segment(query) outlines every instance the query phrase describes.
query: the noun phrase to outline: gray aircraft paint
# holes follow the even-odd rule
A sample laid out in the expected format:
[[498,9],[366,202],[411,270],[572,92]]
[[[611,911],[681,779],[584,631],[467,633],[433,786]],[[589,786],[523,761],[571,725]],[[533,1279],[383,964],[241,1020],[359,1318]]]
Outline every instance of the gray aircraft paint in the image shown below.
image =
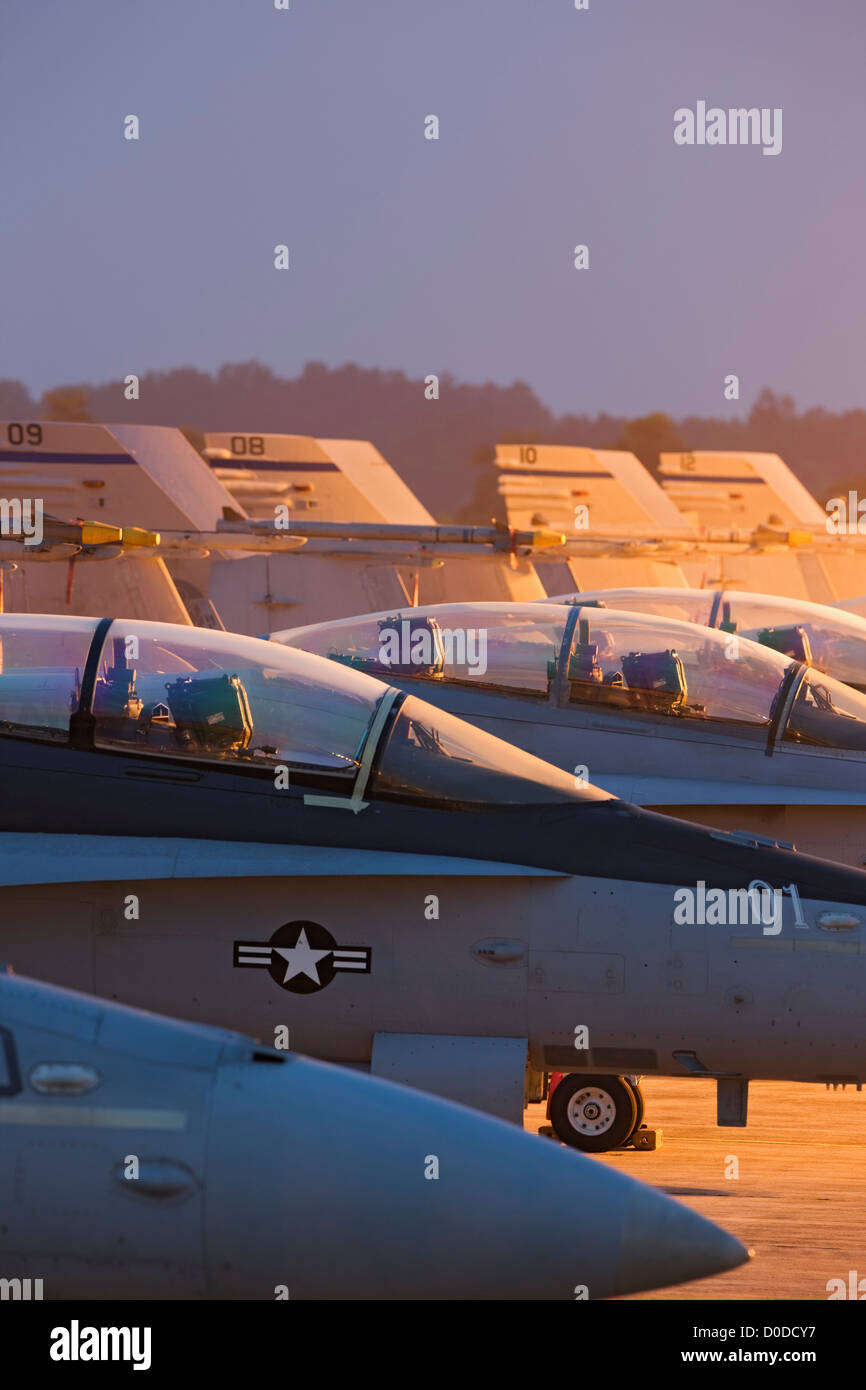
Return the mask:
[[698,1278],[735,1267],[747,1258],[743,1245],[713,1224],[660,1193],[591,1161],[483,1116],[414,1091],[261,1047],[251,1039],[170,1021],[0,972],[0,1277],[42,1280],[45,1299],[569,1299],[580,1286],[596,1299]]
[[[553,681],[548,696],[497,688],[493,667],[476,689],[467,680],[423,679],[391,672],[390,682],[564,770],[586,767],[588,779],[624,800],[726,830],[743,830],[792,843],[805,852],[862,867],[866,859],[866,751],[796,744],[779,737],[771,740],[766,729],[747,729],[722,720],[707,722],[570,702],[561,681]],[[651,641],[655,624],[652,615],[589,607],[575,610],[597,625],[622,617],[635,626],[636,647],[643,627]],[[272,639],[308,650],[318,650],[322,628],[311,627],[272,635]],[[477,626],[495,625],[501,605],[465,604],[456,607]],[[692,641],[696,626],[666,619],[665,623]],[[423,609],[448,627],[452,606]],[[508,612],[532,614],[532,606],[512,606]],[[550,614],[552,603],[539,605],[539,613]],[[744,651],[753,645],[746,638],[738,637]],[[736,660],[729,661],[730,673],[736,674]]]
[[[488,1085],[474,1099],[518,1121],[524,1056],[533,1068],[798,1080],[861,1080],[866,1074],[861,982],[866,875],[776,849],[753,847],[623,805],[590,788],[538,805],[551,770],[542,765],[521,773],[522,796],[511,806],[484,801],[482,770],[470,762],[463,801],[380,795],[376,773],[362,801],[277,793],[268,767],[245,769],[5,737],[0,742],[8,794],[3,809],[0,951],[16,968],[108,997],[267,1038],[277,1023],[291,1028],[294,1047],[328,1059],[375,1066],[377,1054],[409,1078],[413,1048],[422,1060],[415,1073],[443,1095],[464,1095],[466,1067],[483,1054]],[[674,892],[697,882],[743,889],[754,879],[798,886],[804,923],[788,918],[773,938],[758,926],[677,925]],[[305,681],[337,682],[339,668],[323,659],[250,642],[265,664],[303,671]],[[380,703],[388,689],[364,675],[343,672],[343,686]],[[521,764],[513,748],[493,742],[484,754],[510,768]],[[200,634],[212,649],[235,651],[230,635]],[[142,909],[134,921],[123,915],[125,896],[136,894]],[[497,1038],[521,1040],[520,1050],[474,1043]],[[424,916],[430,893],[440,897],[436,921]],[[434,1044],[442,1036],[470,1041],[449,1051]],[[247,951],[263,953],[260,969],[238,961]],[[358,959],[370,969],[331,968],[342,951],[341,965]],[[300,992],[302,956],[315,972]],[[589,1044],[574,1048],[577,1027],[589,1028]],[[418,707],[418,715],[436,727],[436,710]],[[276,978],[273,953],[286,964]],[[27,825],[49,829],[31,837]]]

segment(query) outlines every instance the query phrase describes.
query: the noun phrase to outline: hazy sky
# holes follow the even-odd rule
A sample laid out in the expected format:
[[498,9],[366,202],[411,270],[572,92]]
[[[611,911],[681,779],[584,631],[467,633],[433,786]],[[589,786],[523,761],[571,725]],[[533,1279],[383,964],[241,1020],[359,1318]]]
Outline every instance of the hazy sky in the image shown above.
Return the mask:
[[[20,377],[35,392],[63,381],[98,381],[188,364],[206,369],[254,357],[291,376],[309,359],[401,369],[413,375],[450,371],[466,381],[526,381],[556,411],[742,413],[763,385],[793,394],[799,405],[866,406],[866,109],[864,0],[592,0],[583,12],[570,0],[292,0],[289,11],[275,11],[273,0],[0,0],[0,377]],[[783,145],[775,158],[755,146],[681,147],[674,144],[674,110],[702,101],[717,106],[783,108]],[[741,402],[723,400],[725,374],[740,375]],[[123,139],[124,116],[140,117],[140,141]],[[277,243],[290,246],[290,270],[273,269]],[[572,266],[577,243],[590,246],[589,270]],[[440,140],[424,139],[424,118],[439,117]]]

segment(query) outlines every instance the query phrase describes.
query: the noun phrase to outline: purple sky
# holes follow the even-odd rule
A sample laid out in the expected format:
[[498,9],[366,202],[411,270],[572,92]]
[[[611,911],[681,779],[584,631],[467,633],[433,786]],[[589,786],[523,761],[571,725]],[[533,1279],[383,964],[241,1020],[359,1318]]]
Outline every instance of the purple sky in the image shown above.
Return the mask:
[[[4,0],[0,9],[0,377],[20,378],[35,392],[64,381],[95,381],[189,364],[205,369],[254,357],[291,376],[309,359],[401,369],[418,376],[449,370],[466,381],[526,381],[556,410],[743,414],[762,385],[793,394],[800,406],[866,406],[866,86],[862,74],[866,17],[863,0],[592,0],[584,13],[569,0],[292,0],[288,13],[263,0],[79,0],[73,4]],[[783,108],[783,149],[774,159],[755,147],[677,147],[673,111],[701,99],[712,105]],[[740,375],[741,402],[724,401],[723,377]],[[123,140],[123,117],[140,116],[141,141]],[[273,246],[290,245],[291,270],[273,269]],[[590,245],[590,270],[572,268],[576,243]],[[427,114],[441,119],[439,142],[423,139]]]

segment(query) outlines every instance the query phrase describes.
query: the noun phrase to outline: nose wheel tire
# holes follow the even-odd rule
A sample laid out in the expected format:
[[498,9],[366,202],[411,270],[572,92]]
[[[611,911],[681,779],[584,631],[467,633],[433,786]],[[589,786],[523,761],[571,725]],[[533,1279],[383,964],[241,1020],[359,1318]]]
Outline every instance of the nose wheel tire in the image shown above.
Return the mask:
[[639,1084],[635,1081],[624,1078],[619,1078],[625,1080],[635,1094],[637,1114],[635,1123],[630,1134],[625,1142],[628,1143],[640,1127],[643,1122],[645,1113],[645,1100]]
[[571,1074],[564,1077],[554,1091],[550,1106],[550,1121],[556,1135],[561,1141],[585,1152],[603,1152],[622,1146],[631,1136],[638,1123],[638,1090],[622,1077]]

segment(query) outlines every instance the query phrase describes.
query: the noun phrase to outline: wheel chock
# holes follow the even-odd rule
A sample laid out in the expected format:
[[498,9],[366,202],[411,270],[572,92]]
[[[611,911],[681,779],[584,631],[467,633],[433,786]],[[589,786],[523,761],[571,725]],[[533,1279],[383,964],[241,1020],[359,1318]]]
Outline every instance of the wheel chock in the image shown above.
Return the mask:
[[659,1129],[650,1129],[643,1125],[632,1136],[630,1143],[635,1149],[646,1151],[653,1151],[661,1147],[663,1142],[663,1131]]

